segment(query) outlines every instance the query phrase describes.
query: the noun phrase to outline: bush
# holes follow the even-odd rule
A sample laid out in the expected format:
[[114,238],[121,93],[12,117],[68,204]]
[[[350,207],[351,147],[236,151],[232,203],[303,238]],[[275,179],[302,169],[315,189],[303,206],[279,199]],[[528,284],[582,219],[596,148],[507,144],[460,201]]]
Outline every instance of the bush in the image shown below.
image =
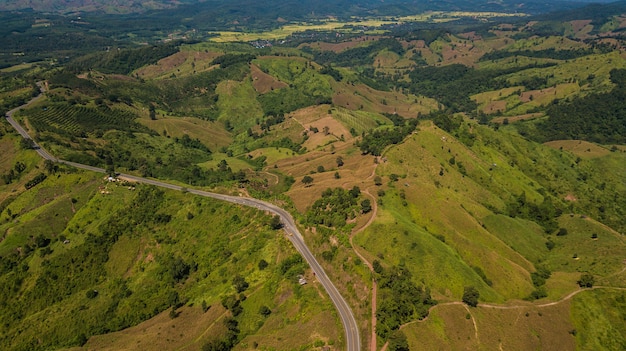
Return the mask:
[[476,307],[478,303],[478,299],[480,295],[478,290],[474,287],[473,286],[469,286],[464,288],[464,292],[462,297],[462,301],[468,305],[472,307]]
[[86,293],[86,297],[89,299],[92,299],[98,296],[98,291],[93,289],[89,289]]
[[583,288],[592,288],[595,282],[595,278],[591,274],[587,273],[583,273],[580,278],[577,282],[580,287]]

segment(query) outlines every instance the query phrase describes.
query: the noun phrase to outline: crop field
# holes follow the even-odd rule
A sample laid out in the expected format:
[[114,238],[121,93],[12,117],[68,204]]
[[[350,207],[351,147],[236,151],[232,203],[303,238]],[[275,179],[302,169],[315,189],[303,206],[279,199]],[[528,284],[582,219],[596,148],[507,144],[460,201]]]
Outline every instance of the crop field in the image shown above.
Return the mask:
[[29,123],[39,132],[48,131],[57,133],[62,135],[67,134],[78,136],[84,133],[93,133],[97,130],[106,131],[110,129],[116,129],[129,130],[138,129],[139,125],[134,121],[137,117],[136,115],[116,109],[103,111],[93,108],[82,106],[73,106],[65,104],[50,104],[38,108],[34,108],[23,112],[29,120]]

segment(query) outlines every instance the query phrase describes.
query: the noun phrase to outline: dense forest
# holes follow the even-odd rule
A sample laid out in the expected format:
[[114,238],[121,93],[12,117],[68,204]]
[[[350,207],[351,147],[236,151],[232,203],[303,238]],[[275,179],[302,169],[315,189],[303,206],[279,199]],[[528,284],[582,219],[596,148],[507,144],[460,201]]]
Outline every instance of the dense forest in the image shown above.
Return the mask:
[[610,71],[610,79],[616,85],[609,93],[594,94],[569,101],[564,101],[550,107],[547,111],[548,119],[538,124],[533,136],[539,140],[543,141],[565,139],[573,139],[593,141],[602,144],[626,144],[626,103],[623,98],[626,94],[626,69]]

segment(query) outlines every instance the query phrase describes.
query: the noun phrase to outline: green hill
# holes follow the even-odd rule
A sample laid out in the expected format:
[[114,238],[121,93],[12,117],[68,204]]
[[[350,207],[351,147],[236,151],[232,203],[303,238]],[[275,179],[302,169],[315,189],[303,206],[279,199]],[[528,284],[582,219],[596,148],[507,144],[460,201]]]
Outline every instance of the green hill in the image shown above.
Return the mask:
[[[251,43],[187,43],[94,52],[68,63],[21,65],[2,71],[0,98],[7,111],[33,94],[33,81],[46,79],[47,96],[14,115],[38,142],[57,157],[125,173],[166,180],[182,186],[262,198],[292,212],[308,244],[355,313],[364,344],[375,342],[377,347],[433,349],[573,349],[619,348],[624,339],[622,291],[626,286],[625,266],[626,158],[622,117],[623,73],[626,66],[620,34],[625,23],[616,20],[596,37],[596,22],[487,19],[485,25],[467,17],[444,24],[405,19],[394,24],[299,32],[274,40],[255,40]],[[1,349],[133,349],[158,339],[157,349],[341,350],[345,342],[330,301],[283,234],[271,228],[270,217],[254,210],[138,184],[107,182],[99,176],[41,160],[3,121],[0,127],[0,318]],[[301,274],[310,282],[298,285]]]

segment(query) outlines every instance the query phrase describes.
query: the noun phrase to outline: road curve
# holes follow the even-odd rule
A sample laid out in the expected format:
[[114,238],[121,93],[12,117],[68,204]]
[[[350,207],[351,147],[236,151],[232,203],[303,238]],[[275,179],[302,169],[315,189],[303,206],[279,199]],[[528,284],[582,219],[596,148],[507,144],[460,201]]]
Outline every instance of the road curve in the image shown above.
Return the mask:
[[[120,174],[121,177],[137,182],[174,190],[184,191],[200,196],[212,198],[254,208],[272,213],[281,217],[284,228],[288,238],[310,266],[317,279],[327,292],[338,312],[345,331],[346,351],[361,351],[361,342],[357,322],[349,306],[329,278],[319,263],[306,245],[303,236],[299,231],[292,216],[285,210],[273,204],[254,198],[232,196],[195,189],[191,189],[176,185],[152,179],[140,177],[128,174]],[[22,137],[32,141],[33,147],[42,158],[72,166],[81,169],[102,173],[106,173],[105,169],[68,161],[57,159],[34,141],[23,127],[12,118],[15,112],[41,98],[44,94],[40,94],[24,105],[7,112],[6,119]],[[38,84],[42,92],[44,92],[43,84]]]

